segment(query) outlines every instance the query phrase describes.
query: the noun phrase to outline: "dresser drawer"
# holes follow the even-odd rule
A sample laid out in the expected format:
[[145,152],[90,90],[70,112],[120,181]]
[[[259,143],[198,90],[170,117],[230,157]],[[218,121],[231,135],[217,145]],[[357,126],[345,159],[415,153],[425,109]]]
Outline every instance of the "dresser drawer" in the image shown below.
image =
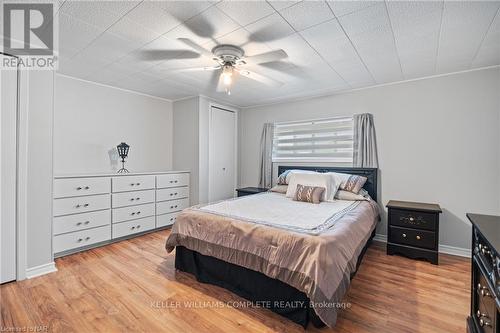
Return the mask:
[[106,209],[110,208],[110,194],[104,194],[102,195],[98,195],[78,197],[64,198],[58,199],[54,199],[53,208],[54,216],[66,215],[71,214],[93,211]]
[[163,201],[179,199],[189,197],[189,188],[187,187],[175,187],[173,188],[168,188],[160,189],[156,191],[156,202]]
[[155,216],[150,216],[152,217],[148,217],[120,223],[112,225],[113,238],[118,238],[137,233],[153,229],[155,228]]
[[433,231],[436,230],[438,217],[438,214],[414,211],[409,211],[394,209],[390,209],[389,214],[390,224],[393,225],[410,228],[414,228]]
[[175,223],[177,215],[180,213],[178,212],[173,213],[160,215],[158,215],[156,217],[156,226],[157,228],[171,225],[174,223]]
[[136,191],[116,193],[112,193],[112,208],[141,204],[152,203],[155,201],[155,190],[146,190],[144,191]]
[[389,226],[389,242],[398,244],[414,246],[414,247],[430,249],[435,249],[436,245],[436,235],[434,232],[419,230]]
[[75,196],[92,195],[99,194],[110,193],[111,185],[110,178],[102,177],[96,178],[74,178],[54,179],[54,198],[71,197]]
[[53,231],[54,235],[82,230],[102,226],[111,224],[111,210],[103,210],[101,211],[91,212],[71,215],[56,217],[53,220]]
[[90,245],[111,239],[111,226],[104,226],[100,227],[71,233],[54,236],[54,252],[57,253],[81,247]]
[[153,175],[148,175],[144,176],[132,176],[112,177],[112,192],[116,192],[133,191],[140,190],[155,189],[155,179]]
[[155,203],[146,204],[127,207],[112,209],[112,222],[117,223],[129,220],[136,219],[144,217],[153,216],[155,215],[155,206]]
[[171,174],[157,175],[157,188],[167,188],[171,187],[188,186],[189,184],[189,173],[181,173],[179,174]]
[[188,207],[189,207],[189,199],[182,199],[178,200],[174,200],[170,201],[158,202],[156,204],[156,211],[157,215],[165,214],[180,211]]

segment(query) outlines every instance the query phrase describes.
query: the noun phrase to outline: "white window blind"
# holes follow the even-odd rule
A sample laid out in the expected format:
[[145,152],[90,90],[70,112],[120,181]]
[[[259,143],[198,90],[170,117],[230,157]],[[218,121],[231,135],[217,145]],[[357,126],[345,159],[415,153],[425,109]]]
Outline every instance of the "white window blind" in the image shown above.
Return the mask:
[[294,161],[343,162],[352,163],[353,157],[353,121],[352,117],[336,118],[275,124],[275,128],[273,142],[273,162]]

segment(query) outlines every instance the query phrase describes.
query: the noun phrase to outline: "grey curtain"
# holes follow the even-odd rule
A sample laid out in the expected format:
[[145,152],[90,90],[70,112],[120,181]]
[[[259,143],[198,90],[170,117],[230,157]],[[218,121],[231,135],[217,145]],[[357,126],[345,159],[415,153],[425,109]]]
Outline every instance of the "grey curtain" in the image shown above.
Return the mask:
[[367,113],[363,114],[358,114],[353,116],[354,134],[354,145],[353,166],[358,167],[378,167],[378,158],[377,149],[375,128],[372,114]]
[[260,175],[259,186],[269,188],[272,186],[272,150],[274,130],[274,123],[265,123],[264,126],[261,138],[260,149]]

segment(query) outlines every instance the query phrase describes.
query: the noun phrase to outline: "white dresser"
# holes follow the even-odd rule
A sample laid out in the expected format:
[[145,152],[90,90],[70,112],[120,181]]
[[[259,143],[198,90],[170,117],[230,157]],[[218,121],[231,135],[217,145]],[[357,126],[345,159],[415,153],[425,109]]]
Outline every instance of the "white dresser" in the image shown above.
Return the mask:
[[53,249],[55,257],[61,256],[98,246],[110,243],[118,239],[129,238],[145,232],[167,227],[173,224],[178,213],[185,208],[189,207],[189,172],[179,171],[169,172],[116,174],[92,175],[58,176],[54,178],[53,231]]

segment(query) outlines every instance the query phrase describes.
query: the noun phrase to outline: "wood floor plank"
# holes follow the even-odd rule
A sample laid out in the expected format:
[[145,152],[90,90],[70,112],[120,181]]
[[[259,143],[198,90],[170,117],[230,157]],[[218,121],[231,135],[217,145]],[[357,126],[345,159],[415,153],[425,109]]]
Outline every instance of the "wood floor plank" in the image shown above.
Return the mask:
[[[154,332],[304,332],[301,327],[266,309],[236,306],[247,301],[222,288],[197,282],[190,274],[176,271],[174,267],[174,255],[165,253],[164,244],[170,231],[164,230],[55,260],[59,271],[38,278],[0,285],[0,328],[26,328],[47,326],[49,332],[123,332],[127,331]],[[340,312],[336,327],[318,329],[311,326],[306,331],[323,333],[416,332],[464,332],[466,316],[469,310],[470,260],[441,254],[439,266],[398,256],[386,256],[384,244],[374,243],[368,250],[344,300],[350,307]]]

